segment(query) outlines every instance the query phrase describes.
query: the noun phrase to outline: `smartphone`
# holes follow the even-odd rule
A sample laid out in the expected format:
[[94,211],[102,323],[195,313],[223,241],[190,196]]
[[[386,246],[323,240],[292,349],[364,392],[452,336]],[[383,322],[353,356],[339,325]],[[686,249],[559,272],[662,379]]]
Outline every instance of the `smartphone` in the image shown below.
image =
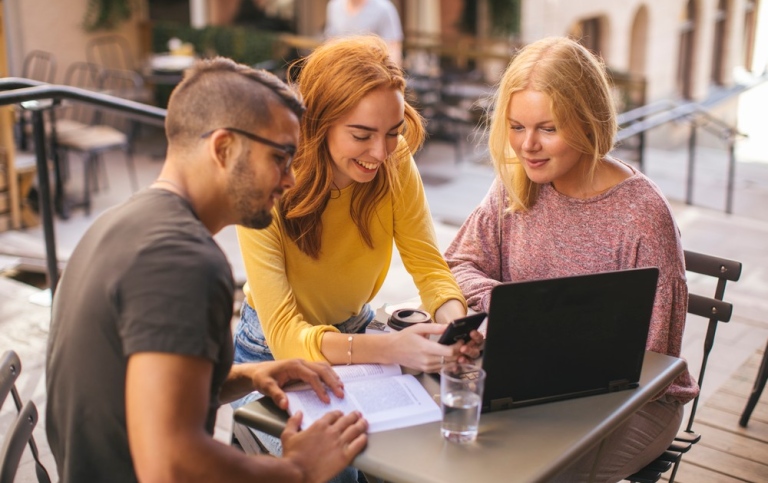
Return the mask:
[[472,330],[477,330],[488,315],[484,311],[461,318],[457,319],[451,322],[443,333],[438,341],[440,344],[451,345],[460,340],[467,342],[471,339],[469,335]]

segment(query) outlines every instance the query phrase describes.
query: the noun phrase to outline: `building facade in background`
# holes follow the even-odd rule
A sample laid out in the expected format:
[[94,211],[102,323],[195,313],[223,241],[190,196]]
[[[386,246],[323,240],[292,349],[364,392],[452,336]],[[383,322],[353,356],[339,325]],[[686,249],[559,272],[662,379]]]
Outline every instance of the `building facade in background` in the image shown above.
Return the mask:
[[[745,78],[763,73],[768,62],[768,19],[765,0],[568,0],[392,0],[399,11],[405,34],[404,65],[414,73],[434,74],[447,66],[480,72],[488,85],[495,84],[509,59],[520,45],[551,35],[571,35],[601,55],[611,70],[621,75],[645,80],[641,101],[647,103],[661,100],[705,102],[723,93]],[[151,54],[153,25],[170,20],[198,27],[209,25],[237,25],[250,29],[273,29],[300,39],[319,42],[325,21],[326,0],[126,0],[134,5],[132,18],[107,31],[86,31],[82,27],[87,8],[99,0],[2,0],[9,75],[20,75],[24,55],[35,49],[53,52],[58,60],[58,82],[70,63],[85,59],[85,45],[91,39],[107,32],[116,32],[128,38],[139,69]],[[713,108],[724,121],[733,122],[735,114],[734,102],[725,101]]]

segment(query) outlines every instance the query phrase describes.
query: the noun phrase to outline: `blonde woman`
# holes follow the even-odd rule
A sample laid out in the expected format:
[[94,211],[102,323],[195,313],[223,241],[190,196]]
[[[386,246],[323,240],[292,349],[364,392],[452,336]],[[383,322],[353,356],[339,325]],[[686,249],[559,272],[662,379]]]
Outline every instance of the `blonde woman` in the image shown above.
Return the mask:
[[[472,309],[488,310],[491,288],[503,282],[559,277],[636,267],[656,266],[661,270],[646,349],[679,357],[688,297],[680,235],[667,202],[653,182],[632,167],[609,155],[617,129],[616,116],[604,66],[601,61],[578,43],[566,38],[545,38],[524,47],[511,62],[500,81],[490,127],[489,146],[497,177],[485,198],[464,223],[446,253],[447,260]],[[596,481],[618,481],[642,467],[664,451],[677,433],[683,414],[683,405],[695,397],[699,388],[687,372],[611,436],[596,467]],[[595,456],[593,452],[563,475],[565,481],[586,481]]]

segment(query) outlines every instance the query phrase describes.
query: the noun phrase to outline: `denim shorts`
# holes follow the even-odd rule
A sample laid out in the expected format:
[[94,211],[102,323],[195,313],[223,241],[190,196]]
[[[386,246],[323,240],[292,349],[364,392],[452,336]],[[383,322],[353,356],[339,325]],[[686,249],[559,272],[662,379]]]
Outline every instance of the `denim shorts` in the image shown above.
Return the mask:
[[[241,307],[241,317],[234,334],[234,363],[257,362],[271,361],[275,359],[265,339],[264,333],[256,311],[244,301]],[[365,304],[358,315],[354,316],[335,326],[343,333],[364,333],[367,327],[373,319],[375,315],[369,304]],[[230,404],[236,409],[245,404],[263,397],[260,393],[254,392]]]
[[[274,356],[267,344],[262,327],[256,312],[247,302],[243,302],[241,309],[241,317],[234,334],[234,344],[235,348],[234,363],[253,362],[260,362],[274,360]],[[365,304],[358,315],[354,316],[334,326],[343,333],[364,333],[367,327],[373,319],[375,315],[369,304]]]

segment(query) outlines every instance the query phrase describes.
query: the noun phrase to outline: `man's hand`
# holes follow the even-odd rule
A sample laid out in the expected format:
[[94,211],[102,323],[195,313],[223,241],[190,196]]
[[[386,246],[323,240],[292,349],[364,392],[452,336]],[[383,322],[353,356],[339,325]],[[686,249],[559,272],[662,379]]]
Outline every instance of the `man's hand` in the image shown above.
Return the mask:
[[309,384],[323,402],[329,403],[330,399],[327,393],[328,389],[335,395],[340,398],[344,397],[343,383],[327,362],[309,362],[299,359],[235,364],[222,390],[221,401],[228,401],[237,399],[252,391],[256,390],[269,397],[282,409],[288,409],[288,400],[282,388],[293,382],[303,382]]
[[339,411],[332,411],[325,415],[304,431],[299,431],[302,415],[299,411],[287,421],[286,427],[281,436],[283,447],[283,457],[297,466],[304,476],[304,482],[326,482],[352,463],[353,458],[364,449],[367,443],[367,423],[357,411],[344,415]]

